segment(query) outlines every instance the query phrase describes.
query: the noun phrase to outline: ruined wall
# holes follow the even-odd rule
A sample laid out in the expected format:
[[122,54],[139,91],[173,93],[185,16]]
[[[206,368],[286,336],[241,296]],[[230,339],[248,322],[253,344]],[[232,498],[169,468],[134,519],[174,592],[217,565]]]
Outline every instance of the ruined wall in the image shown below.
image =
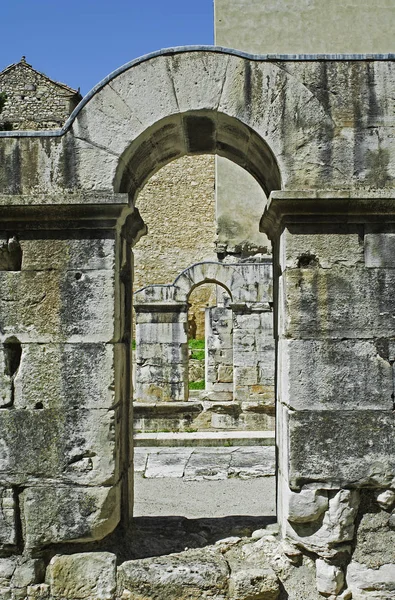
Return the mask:
[[[134,262],[135,268],[134,287],[135,291],[145,286],[160,283],[169,284],[184,270],[196,262],[204,260],[216,259],[215,246],[216,230],[214,186],[215,182],[214,157],[207,155],[187,156],[170,163],[164,167],[149,180],[137,197],[136,204],[148,228],[148,235],[142,238],[134,249]],[[196,288],[190,310],[190,320],[196,322],[195,337],[204,338],[204,307],[209,303],[212,294],[208,288]]]
[[[14,236],[23,244],[34,233],[36,261],[3,273],[1,329],[6,358],[16,337],[22,347],[22,360],[55,341],[61,348],[61,385],[52,394],[53,370],[43,359],[33,363],[49,380],[45,407],[2,409],[2,492],[3,556],[12,560],[23,550],[25,559],[42,550],[53,598],[73,597],[72,592],[55,591],[60,574],[48,567],[52,551],[65,555],[112,531],[119,516],[128,521],[125,486],[121,502],[116,489],[133,465],[128,446],[131,436],[127,407],[130,360],[113,360],[114,345],[127,354],[129,343],[131,271],[129,246],[135,242],[142,221],[127,205],[150,175],[171,160],[187,153],[218,152],[251,172],[271,197],[263,225],[275,244],[277,293],[260,304],[257,295],[263,277],[255,273],[246,289],[234,282],[225,287],[247,292],[243,299],[232,292],[235,311],[243,302],[250,324],[238,340],[242,362],[251,360],[250,345],[258,342],[253,307],[267,314],[273,303],[277,310],[278,376],[277,448],[281,543],[276,551],[277,575],[288,594],[285,561],[301,563],[288,597],[316,599],[317,594],[355,600],[392,598],[394,589],[393,526],[395,503],[394,464],[393,359],[394,325],[393,264],[395,160],[393,98],[395,87],[394,61],[382,59],[248,59],[233,52],[188,50],[162,54],[125,67],[85,102],[66,132],[44,135],[0,133],[0,209],[6,247],[11,253]],[[195,586],[198,595],[205,584],[213,598],[265,598],[266,591],[248,592],[255,575],[231,583],[228,569],[217,592],[201,580]],[[165,315],[161,325],[169,344],[177,322],[174,308],[186,313],[186,297],[194,280],[185,276],[182,299],[170,296],[168,286],[159,287]],[[14,381],[13,361],[5,358],[2,390],[6,405],[13,383],[33,400],[40,379],[21,367]],[[100,243],[87,244],[96,259],[90,264],[72,243],[88,230],[93,240],[118,240],[107,254]],[[104,344],[108,353],[94,371],[83,346]],[[16,493],[15,512],[20,514],[17,535],[8,526]],[[385,552],[372,553],[373,529],[379,532]],[[110,590],[107,597],[134,597],[123,579],[121,593]],[[88,407],[84,416],[76,406],[75,385]],[[55,251],[41,252],[42,240],[58,240]],[[148,596],[158,597],[151,579],[143,581]],[[247,386],[255,366],[244,363]],[[198,281],[216,280],[217,274],[209,270]],[[209,570],[216,582],[221,576],[221,567]],[[102,384],[97,394],[90,383],[96,380]],[[79,429],[69,426],[80,415]],[[66,362],[66,351],[78,362]],[[250,551],[260,557],[260,544]],[[36,452],[36,444],[52,449]],[[282,597],[277,586],[271,598]],[[104,418],[99,432],[96,417]],[[78,496],[71,505],[69,491]],[[147,303],[157,300],[147,292]],[[162,559],[156,572],[164,573]],[[19,418],[28,432],[17,427]]]
[[215,219],[214,186],[215,181],[214,158],[208,155],[186,156],[168,164],[151,177],[137,197],[136,205],[148,228],[148,235],[142,238],[134,249],[135,274],[134,279],[135,291],[147,285],[171,283],[184,270],[196,262],[204,260],[216,259],[215,248],[216,224]]
[[0,126],[4,129],[27,130],[25,129],[36,130],[54,129],[62,126],[82,97],[78,92],[62,84],[58,84],[34,69],[23,58],[19,63],[12,65],[0,73],[0,92],[6,93],[6,101],[0,116]]

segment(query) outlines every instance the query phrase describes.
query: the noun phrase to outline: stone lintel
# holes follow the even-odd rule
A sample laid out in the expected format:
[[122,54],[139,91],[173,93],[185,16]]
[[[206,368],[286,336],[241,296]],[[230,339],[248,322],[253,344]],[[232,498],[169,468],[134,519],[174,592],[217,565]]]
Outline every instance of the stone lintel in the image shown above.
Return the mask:
[[243,303],[231,303],[229,307],[233,312],[245,314],[267,312],[272,312],[271,302],[247,302]]
[[305,223],[362,223],[367,221],[372,222],[395,221],[395,189],[374,191],[360,190],[326,190],[276,191],[272,193],[260,222],[260,231],[265,233],[273,239],[280,234],[285,225]]
[[183,302],[166,302],[160,303],[156,298],[151,301],[147,299],[148,300],[138,300],[137,302],[133,301],[133,307],[137,313],[147,313],[151,312],[170,313],[174,312],[175,313],[187,312],[190,304]]
[[4,230],[10,229],[14,231],[16,226],[21,229],[47,230],[62,229],[112,229],[122,224],[133,209],[129,208],[128,194],[96,193],[84,193],[24,195],[0,195],[0,228]]

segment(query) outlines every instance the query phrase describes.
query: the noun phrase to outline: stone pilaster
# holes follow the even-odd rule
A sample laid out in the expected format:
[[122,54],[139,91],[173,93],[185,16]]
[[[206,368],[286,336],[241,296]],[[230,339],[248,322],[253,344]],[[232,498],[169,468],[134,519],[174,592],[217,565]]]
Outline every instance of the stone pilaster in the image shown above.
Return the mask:
[[316,553],[334,565],[342,552],[349,556],[354,538],[359,501],[374,488],[379,495],[395,487],[393,371],[395,332],[395,304],[393,291],[395,283],[395,194],[373,194],[329,191],[325,192],[279,192],[273,194],[260,224],[273,240],[275,252],[277,379],[278,512],[283,534],[305,549]]
[[172,303],[154,304],[147,299],[145,303],[140,293],[135,295],[136,299],[134,305],[136,317],[136,369],[134,399],[138,402],[153,402],[188,401],[188,350],[187,329],[188,303]]
[[[128,405],[131,392],[129,366],[131,261],[129,243],[124,239],[125,218],[131,220],[127,196],[92,194],[82,198],[72,194],[59,196],[22,197],[0,197],[0,234],[2,238],[0,280],[0,333],[1,378],[0,443],[1,451],[0,470],[3,504],[0,544],[31,548],[52,544],[100,539],[117,525],[125,505],[121,506],[121,495],[129,463],[127,437]],[[10,529],[11,523],[16,523],[15,532]]]

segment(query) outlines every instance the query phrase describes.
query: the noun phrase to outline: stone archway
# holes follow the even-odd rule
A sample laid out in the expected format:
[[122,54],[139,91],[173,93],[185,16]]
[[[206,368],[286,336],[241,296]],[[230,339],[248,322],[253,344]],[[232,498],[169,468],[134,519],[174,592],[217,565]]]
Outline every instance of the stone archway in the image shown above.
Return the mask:
[[[228,157],[252,173],[268,193],[279,188],[302,185],[308,178],[309,163],[321,157],[315,142],[318,131],[326,132],[332,122],[321,104],[309,89],[273,62],[250,60],[231,52],[215,51],[167,52],[124,66],[96,87],[83,101],[61,131],[41,133],[11,132],[0,133],[0,191],[8,196],[2,204],[3,228],[10,237],[16,232],[23,250],[22,272],[8,274],[17,308],[4,311],[2,327],[7,336],[16,336],[22,347],[21,363],[14,410],[1,413],[6,422],[6,447],[14,462],[3,463],[8,482],[7,493],[16,494],[24,517],[23,544],[33,549],[70,540],[82,542],[103,537],[118,524],[121,514],[128,520],[128,474],[132,470],[128,440],[130,381],[130,330],[132,263],[129,249],[141,233],[143,222],[133,207],[133,198],[146,179],[163,165],[183,154],[209,152]],[[34,381],[44,382],[41,417],[24,409],[39,394]],[[22,422],[27,449],[23,456],[18,452],[18,438],[11,436],[18,418]],[[33,451],[38,430],[49,448]],[[26,369],[28,355],[30,372],[34,371],[33,382]],[[98,388],[88,385],[89,380],[98,382]],[[43,343],[50,346],[43,357]],[[75,381],[76,364],[79,378]],[[32,473],[40,473],[39,481]]]
[[[238,334],[233,341],[234,399],[240,401],[258,402],[266,391],[273,394],[273,383],[265,381],[273,377],[273,369],[270,376],[264,371],[262,363],[274,363],[274,346],[272,328],[272,269],[270,261],[256,263],[243,263],[223,264],[211,262],[198,263],[187,269],[170,285],[147,286],[134,294],[134,305],[136,313],[136,337],[137,359],[135,394],[137,401],[153,402],[162,401],[188,401],[188,363],[187,330],[188,298],[191,291],[200,284],[210,282],[221,286],[230,294],[234,325]],[[244,339],[254,337],[253,347],[256,351],[249,350]],[[263,346],[268,356],[264,357]]]

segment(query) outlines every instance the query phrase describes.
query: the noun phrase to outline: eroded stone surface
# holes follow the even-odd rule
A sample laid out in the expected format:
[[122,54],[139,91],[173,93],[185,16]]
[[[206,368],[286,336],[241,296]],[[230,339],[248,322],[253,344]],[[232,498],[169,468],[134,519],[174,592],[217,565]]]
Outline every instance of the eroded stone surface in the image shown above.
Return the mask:
[[352,596],[353,600],[363,600],[371,598],[375,600],[390,600],[395,597],[395,576],[394,563],[383,565],[377,569],[370,569],[364,564],[352,561],[348,567],[347,572],[347,579],[349,587],[352,592]]
[[30,549],[73,540],[88,541],[102,538],[113,530],[119,521],[120,513],[119,488],[95,487],[38,486],[34,488],[27,488],[21,495],[21,505],[23,513],[23,530],[26,546]]
[[316,566],[317,576],[316,574],[317,590],[324,595],[338,595],[342,589],[344,584],[344,574],[341,568],[331,564],[326,561],[321,559],[317,559]]
[[[336,555],[339,551],[346,550],[345,543],[353,541],[355,526],[355,521],[359,504],[359,493],[354,490],[339,490],[339,492],[330,492],[328,509],[323,514],[323,518],[317,522],[317,506],[321,510],[325,501],[312,503],[311,507],[312,517],[307,523],[307,514],[301,510],[300,512],[304,521],[300,523],[289,520],[290,524],[287,529],[287,533],[291,539],[301,547],[323,556],[330,557]],[[303,503],[301,508],[306,509],[308,505]]]
[[16,517],[15,510],[16,512],[15,494],[12,488],[0,487],[0,547],[14,546],[17,542],[16,521]]
[[221,553],[214,550],[189,550],[180,554],[128,562],[123,563],[118,571],[118,584],[121,590],[127,590],[136,598],[157,599],[162,598],[172,600],[199,600],[203,598],[224,599],[227,591],[229,568]]
[[50,587],[51,597],[55,600],[66,598],[72,598],[76,600],[113,600],[116,586],[116,555],[106,552],[88,552],[74,554],[67,556],[55,556],[51,561],[47,571],[47,582]]

